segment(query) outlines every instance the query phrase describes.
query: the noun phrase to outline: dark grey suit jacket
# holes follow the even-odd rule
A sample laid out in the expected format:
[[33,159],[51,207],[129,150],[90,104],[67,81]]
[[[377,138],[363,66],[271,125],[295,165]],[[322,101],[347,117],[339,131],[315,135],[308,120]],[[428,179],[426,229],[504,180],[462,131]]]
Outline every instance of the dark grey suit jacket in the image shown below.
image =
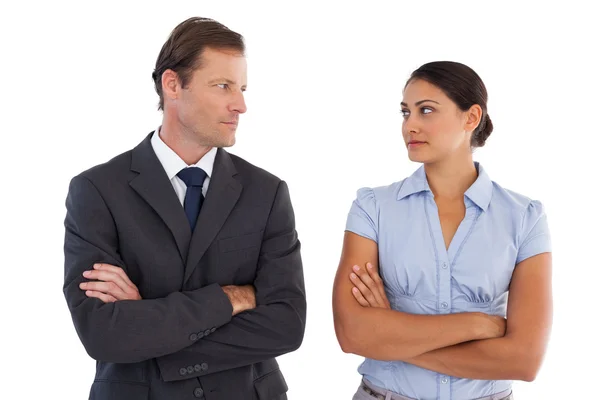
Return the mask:
[[[187,399],[225,400],[248,399],[286,399],[287,385],[274,357],[296,350],[303,340],[306,316],[306,305],[300,245],[295,228],[295,220],[287,186],[284,181],[219,148],[209,188],[193,235],[182,207],[164,170],[150,145],[151,133],[136,148],[76,176],[71,180],[66,201],[66,218],[64,294],[78,335],[88,354],[97,361],[96,376],[91,388],[90,399],[106,400]],[[138,288],[143,300],[108,303],[89,297],[78,286],[84,279],[82,273],[98,261],[120,266]],[[255,285],[257,308],[232,316],[232,306],[221,285]]]

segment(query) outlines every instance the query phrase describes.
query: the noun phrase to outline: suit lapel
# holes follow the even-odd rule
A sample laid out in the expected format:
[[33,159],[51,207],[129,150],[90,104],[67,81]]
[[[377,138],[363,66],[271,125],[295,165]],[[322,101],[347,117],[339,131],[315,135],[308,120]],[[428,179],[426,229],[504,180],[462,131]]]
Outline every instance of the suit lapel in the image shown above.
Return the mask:
[[130,181],[130,185],[157,213],[167,226],[173,235],[183,262],[185,263],[189,247],[191,232],[189,224],[182,206],[176,195],[165,171],[157,157],[151,145],[151,132],[143,142],[133,149],[132,156],[131,170],[140,173]]
[[237,172],[229,154],[224,150],[219,148],[216,155],[213,171],[210,181],[208,191],[197,220],[196,228],[192,236],[188,254],[185,272],[184,283],[189,279],[193,271],[232,211],[240,196],[242,190],[242,186],[234,177]]

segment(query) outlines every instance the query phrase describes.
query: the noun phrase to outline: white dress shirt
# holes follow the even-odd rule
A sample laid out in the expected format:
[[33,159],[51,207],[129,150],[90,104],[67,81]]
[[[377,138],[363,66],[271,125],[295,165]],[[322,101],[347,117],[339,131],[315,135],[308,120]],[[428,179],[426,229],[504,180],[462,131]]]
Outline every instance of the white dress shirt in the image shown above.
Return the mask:
[[215,146],[199,160],[196,164],[188,166],[171,148],[166,145],[159,135],[160,126],[154,133],[151,139],[151,143],[152,147],[164,169],[182,205],[184,204],[184,200],[187,189],[186,185],[177,175],[182,169],[190,167],[198,167],[205,171],[207,176],[203,184],[202,192],[205,197],[206,195],[212,174],[217,149]]

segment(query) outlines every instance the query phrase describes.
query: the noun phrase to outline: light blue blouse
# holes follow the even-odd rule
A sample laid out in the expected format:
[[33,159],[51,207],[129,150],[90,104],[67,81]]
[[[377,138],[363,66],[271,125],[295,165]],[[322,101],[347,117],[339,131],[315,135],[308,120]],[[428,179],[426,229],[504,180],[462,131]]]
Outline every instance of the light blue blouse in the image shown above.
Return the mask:
[[[410,177],[385,187],[359,189],[348,215],[346,229],[378,243],[380,271],[391,306],[395,310],[416,314],[441,314],[478,311],[501,316],[506,316],[509,283],[516,264],[535,255],[551,251],[551,243],[544,207],[540,202],[503,188],[490,179],[479,163],[475,162],[479,177],[464,195],[466,214],[446,251],[437,208],[422,165]],[[366,358],[358,369],[359,373],[375,385],[415,399],[465,400],[478,398],[501,392],[511,387],[512,381],[492,381],[463,379],[441,374],[399,361],[386,362]]]

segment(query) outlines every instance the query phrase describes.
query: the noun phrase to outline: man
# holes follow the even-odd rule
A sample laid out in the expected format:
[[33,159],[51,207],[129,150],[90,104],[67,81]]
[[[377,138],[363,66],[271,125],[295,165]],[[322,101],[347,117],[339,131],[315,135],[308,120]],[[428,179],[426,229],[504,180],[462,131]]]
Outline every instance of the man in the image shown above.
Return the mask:
[[287,385],[274,357],[296,350],[303,340],[306,310],[303,273],[294,215],[286,183],[222,149],[233,145],[240,114],[245,113],[246,64],[243,37],[214,20],[192,17],[175,28],[159,53],[153,77],[163,113],[162,125],[133,149],[72,178],[66,202],[65,274],[64,293],[78,334],[88,354],[97,361],[96,376],[91,388],[90,400],[185,399],[225,400],[246,399],[286,399]]

